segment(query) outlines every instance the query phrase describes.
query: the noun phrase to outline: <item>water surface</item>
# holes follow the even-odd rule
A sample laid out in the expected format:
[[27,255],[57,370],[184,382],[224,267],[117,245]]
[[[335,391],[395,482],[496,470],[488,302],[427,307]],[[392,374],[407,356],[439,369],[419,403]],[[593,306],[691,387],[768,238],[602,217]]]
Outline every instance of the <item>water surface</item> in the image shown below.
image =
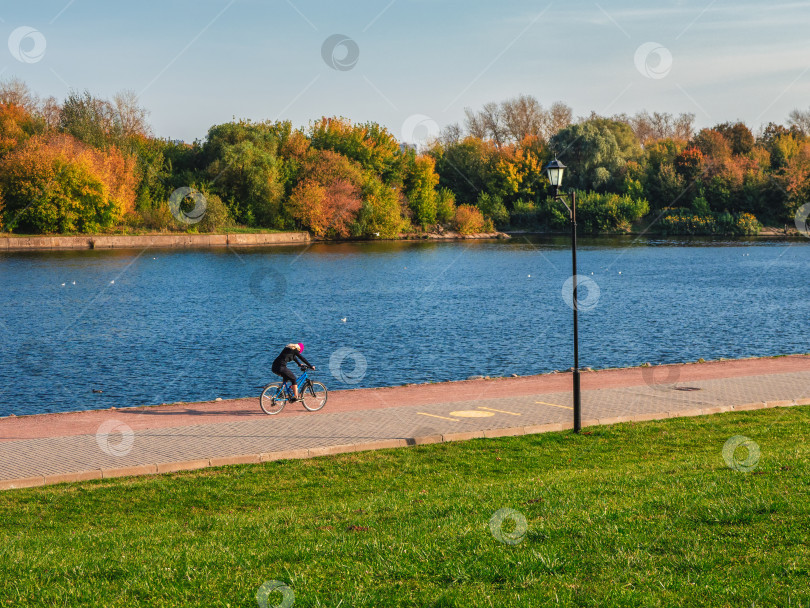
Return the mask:
[[[0,415],[33,413],[239,397],[255,394],[257,387],[273,379],[269,365],[285,343],[305,342],[305,355],[320,369],[315,375],[331,388],[381,386],[465,378],[471,375],[535,374],[572,366],[572,310],[564,300],[564,285],[571,272],[570,246],[567,238],[515,239],[511,241],[356,243],[250,249],[74,251],[0,254]],[[580,312],[580,364],[594,368],[806,352],[810,351],[806,329],[810,311],[810,240],[656,240],[617,238],[580,240],[579,272],[595,283],[580,294],[590,310]]]

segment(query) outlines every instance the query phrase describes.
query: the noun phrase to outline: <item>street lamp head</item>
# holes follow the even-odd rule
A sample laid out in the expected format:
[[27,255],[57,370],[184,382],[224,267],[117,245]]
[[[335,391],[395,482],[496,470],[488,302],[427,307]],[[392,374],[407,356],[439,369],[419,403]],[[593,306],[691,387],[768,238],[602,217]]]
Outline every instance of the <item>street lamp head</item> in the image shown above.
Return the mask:
[[556,158],[548,163],[545,168],[550,182],[555,189],[560,189],[564,171],[566,166],[557,159]]

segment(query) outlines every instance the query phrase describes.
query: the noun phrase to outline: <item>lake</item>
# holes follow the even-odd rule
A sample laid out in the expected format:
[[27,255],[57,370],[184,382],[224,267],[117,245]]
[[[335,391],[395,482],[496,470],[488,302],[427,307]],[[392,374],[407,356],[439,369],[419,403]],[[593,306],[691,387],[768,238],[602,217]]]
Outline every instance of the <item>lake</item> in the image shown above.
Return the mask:
[[[511,241],[393,242],[322,244],[258,249],[59,251],[0,254],[0,415],[66,411],[258,395],[258,387],[274,379],[269,365],[287,342],[304,342],[306,358],[319,368],[314,375],[332,389],[420,383],[484,376],[526,375],[568,369],[572,364],[572,310],[565,298],[571,268],[569,239],[515,237]],[[580,297],[580,366],[598,368],[810,352],[806,328],[810,313],[810,240],[670,240],[623,237],[579,240],[579,274],[586,278]]]

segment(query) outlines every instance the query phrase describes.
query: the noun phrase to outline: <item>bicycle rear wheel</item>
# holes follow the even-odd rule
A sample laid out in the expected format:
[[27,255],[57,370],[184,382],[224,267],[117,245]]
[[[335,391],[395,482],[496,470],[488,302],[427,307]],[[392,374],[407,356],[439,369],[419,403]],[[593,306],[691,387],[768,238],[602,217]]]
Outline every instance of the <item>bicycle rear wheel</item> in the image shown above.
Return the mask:
[[266,386],[263,390],[260,396],[260,405],[262,410],[267,414],[271,415],[280,413],[283,409],[287,402],[287,398],[283,394],[279,383],[275,383]]
[[317,411],[321,409],[325,406],[327,399],[327,388],[321,382],[309,382],[303,389],[300,395],[304,407],[309,411]]

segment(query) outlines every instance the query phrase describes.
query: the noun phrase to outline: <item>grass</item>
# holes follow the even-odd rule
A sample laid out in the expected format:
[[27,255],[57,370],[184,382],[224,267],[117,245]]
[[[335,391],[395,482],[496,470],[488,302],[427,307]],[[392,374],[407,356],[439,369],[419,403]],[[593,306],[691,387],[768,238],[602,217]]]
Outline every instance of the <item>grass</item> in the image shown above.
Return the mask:
[[[789,408],[587,429],[582,436],[564,433],[454,443],[146,477],[0,492],[0,606],[293,606],[280,590],[265,587],[266,602],[256,604],[261,585],[278,580],[294,592],[294,606],[521,606],[758,606],[810,606],[810,531],[809,408]],[[762,458],[749,474],[728,468],[721,454],[726,440],[735,435],[750,436],[759,446]],[[518,511],[527,521],[523,535],[511,518],[505,521],[497,539],[489,524],[494,513],[506,507]]]

